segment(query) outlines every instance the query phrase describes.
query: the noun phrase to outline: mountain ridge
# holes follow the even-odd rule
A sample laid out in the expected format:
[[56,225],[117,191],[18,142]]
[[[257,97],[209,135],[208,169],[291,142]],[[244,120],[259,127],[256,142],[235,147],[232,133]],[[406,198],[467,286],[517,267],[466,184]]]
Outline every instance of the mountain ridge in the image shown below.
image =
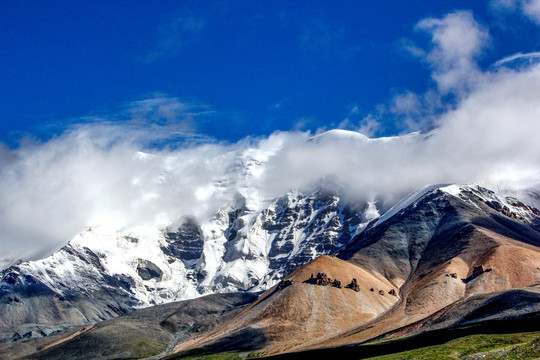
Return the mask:
[[[203,347],[205,351],[218,352],[239,346],[238,337],[254,331],[261,343],[238,348],[242,351],[260,350],[270,354],[362,342],[417,323],[468,297],[528,287],[540,283],[540,212],[514,198],[503,196],[477,185],[438,185],[418,191],[397,204],[386,218],[362,218],[362,214],[345,213],[336,194],[321,192],[309,194],[292,193],[273,202],[273,209],[255,214],[253,224],[260,224],[259,230],[274,231],[273,243],[267,245],[268,254],[277,254],[275,282],[266,284],[266,292],[228,322],[209,332],[194,334],[175,345],[170,354]],[[33,276],[13,267],[3,271],[0,296],[4,313],[13,315],[2,319],[3,342],[28,341],[22,339],[49,335],[71,326],[86,325],[134,311],[138,303],[129,286],[129,279],[105,274],[106,262],[99,254],[75,242],[62,249],[65,253],[78,259],[80,265],[89,266],[109,282],[106,288],[94,282],[95,289],[71,295],[57,292]],[[178,231],[163,234],[160,251],[168,257],[180,256],[175,262],[193,270],[201,263],[193,260],[200,255],[200,227],[187,218]],[[221,213],[227,218],[229,243],[223,257],[233,261],[246,257],[244,233],[251,231],[241,220],[245,210],[238,209]],[[167,277],[167,272],[139,259],[131,270],[144,282],[157,284]],[[195,282],[200,280],[183,272],[177,281]],[[306,235],[299,243],[294,241],[294,228]],[[56,310],[48,315],[34,310],[43,306]],[[118,239],[128,245],[135,241],[123,233]],[[316,284],[319,276],[332,278],[330,284]],[[304,334],[293,341],[284,334]],[[264,288],[255,286],[249,289],[236,288],[256,292]],[[279,256],[285,244],[287,256]],[[347,241],[339,242],[340,236],[347,236]],[[322,251],[313,253],[323,243]],[[36,303],[36,293],[43,302]],[[35,313],[35,318],[21,319]],[[339,228],[349,230],[340,234]],[[334,220],[340,227],[332,226]],[[170,246],[180,242],[180,247]],[[474,270],[481,265],[482,271]]]
[[[276,316],[269,324],[259,323],[266,330],[271,345],[264,347],[268,354],[279,353],[328,346],[343,345],[365,341],[420,320],[462,299],[472,296],[506,291],[536,284],[540,281],[540,270],[533,265],[540,263],[539,228],[529,220],[538,220],[534,209],[527,207],[527,211],[511,199],[504,199],[506,205],[512,205],[506,211],[489,203],[496,195],[491,191],[478,187],[460,187],[459,192],[452,188],[442,191],[437,188],[425,194],[385,222],[367,229],[346,246],[336,252],[337,256],[365,269],[373,276],[385,279],[388,283],[387,289],[369,288],[361,291],[383,297],[395,297],[396,302],[373,319],[365,321],[351,321],[357,326],[335,335],[331,331],[295,346],[293,340],[286,337],[272,338],[272,329],[280,323]],[[491,220],[495,229],[501,231],[500,222],[515,233],[516,229],[527,234],[535,234],[534,244],[524,243],[525,237],[515,239],[483,233],[474,229],[479,213]],[[403,265],[408,274],[390,266],[390,260],[385,260],[385,254],[391,253],[388,259],[400,259],[396,254],[407,254],[409,267]],[[300,291],[296,297],[289,301],[289,305],[278,307],[283,309],[285,318],[297,313],[294,303],[302,301],[306,296]],[[405,252],[399,249],[399,232],[410,234],[411,248]],[[446,238],[450,246],[435,253],[450,253],[445,257],[440,258],[433,253],[435,244]],[[176,349],[180,354],[189,348],[204,346],[204,342],[188,343]],[[281,329],[282,334],[299,334],[299,330],[289,325],[288,329]],[[340,321],[339,316],[326,318],[325,323],[335,324]],[[308,298],[317,305],[326,301],[313,296]],[[283,296],[294,289],[292,285],[279,292]],[[506,278],[510,270],[523,276]],[[400,290],[394,295],[388,294],[392,287]],[[384,244],[384,248],[368,249],[377,244]],[[475,273],[475,266],[482,266],[483,271]],[[412,227],[408,231],[404,224]],[[424,232],[426,240],[421,239]],[[513,259],[521,259],[517,263]],[[310,285],[297,284],[306,287]]]

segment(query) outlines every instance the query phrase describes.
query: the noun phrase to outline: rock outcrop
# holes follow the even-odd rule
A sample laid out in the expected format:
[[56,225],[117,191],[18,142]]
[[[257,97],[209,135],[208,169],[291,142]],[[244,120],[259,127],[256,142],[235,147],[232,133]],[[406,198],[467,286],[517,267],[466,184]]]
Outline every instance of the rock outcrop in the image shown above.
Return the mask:
[[346,286],[356,292],[358,292],[360,291],[360,287],[359,286],[356,278],[353,278],[350,284]]
[[474,266],[472,274],[474,276],[478,276],[484,273],[485,271],[484,266],[480,264],[481,265]]
[[290,279],[283,279],[278,283],[276,287],[276,291],[282,290],[283,289],[293,284],[294,280]]

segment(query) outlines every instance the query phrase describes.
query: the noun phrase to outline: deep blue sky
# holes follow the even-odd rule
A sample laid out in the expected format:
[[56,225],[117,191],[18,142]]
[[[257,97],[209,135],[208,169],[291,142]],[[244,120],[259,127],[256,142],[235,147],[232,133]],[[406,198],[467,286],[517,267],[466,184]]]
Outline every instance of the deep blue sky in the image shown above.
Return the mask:
[[[107,116],[135,101],[156,97],[176,98],[183,103],[203,105],[212,111],[210,115],[193,119],[193,130],[221,140],[234,141],[249,135],[265,135],[277,130],[332,128],[351,115],[350,110],[356,106],[356,121],[372,112],[377,105],[387,102],[394,94],[407,90],[420,93],[433,86],[427,65],[406,51],[405,44],[413,42],[420,46],[429,46],[427,36],[414,31],[415,24],[427,17],[441,17],[456,9],[470,9],[479,23],[489,28],[492,41],[480,59],[481,66],[486,67],[502,57],[519,52],[540,50],[539,28],[518,14],[501,16],[493,12],[485,1],[154,1],[1,1],[0,6],[0,141],[14,146],[21,137],[27,135],[43,139],[62,132],[66,126],[90,115]],[[401,131],[396,119],[392,117],[378,135],[387,135]]]

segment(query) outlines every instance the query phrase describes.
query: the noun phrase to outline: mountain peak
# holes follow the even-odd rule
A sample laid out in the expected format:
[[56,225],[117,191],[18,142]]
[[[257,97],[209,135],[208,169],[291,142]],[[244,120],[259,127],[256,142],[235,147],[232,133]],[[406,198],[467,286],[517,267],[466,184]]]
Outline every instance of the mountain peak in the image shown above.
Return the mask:
[[370,138],[358,132],[340,129],[334,129],[316,135],[310,138],[309,140],[317,143],[321,142],[325,142],[345,140],[354,140],[366,142],[370,140]]

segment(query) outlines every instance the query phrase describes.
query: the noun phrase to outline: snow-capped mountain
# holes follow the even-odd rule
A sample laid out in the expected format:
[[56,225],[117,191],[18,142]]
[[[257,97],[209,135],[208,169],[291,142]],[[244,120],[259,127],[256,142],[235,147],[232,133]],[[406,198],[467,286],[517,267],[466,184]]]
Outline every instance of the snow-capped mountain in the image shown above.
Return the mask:
[[[357,231],[371,219],[368,215],[350,208],[341,201],[339,195],[318,191],[310,194],[290,193],[272,201],[264,210],[254,211],[246,207],[246,199],[238,195],[233,203],[222,209],[207,223],[199,223],[192,217],[184,217],[178,226],[160,230],[133,231],[117,229],[111,224],[92,227],[78,235],[61,250],[42,260],[22,262],[2,271],[2,298],[25,302],[38,293],[53,302],[53,308],[70,304],[78,310],[72,321],[95,321],[112,317],[141,307],[192,298],[215,292],[254,291],[267,289],[291,271],[323,254],[331,253],[350,241]],[[4,323],[9,323],[10,319],[3,318]],[[58,324],[66,321],[59,317]]]
[[[257,187],[257,179],[265,170],[266,164],[278,148],[238,150],[225,176],[216,178],[211,184],[201,187],[196,195],[203,201],[214,193],[230,195],[225,203],[213,211],[209,217],[184,216],[166,227],[148,226],[122,227],[113,219],[91,226],[79,234],[60,250],[41,260],[21,262],[1,271],[0,300],[5,310],[0,322],[0,328],[14,330],[4,340],[15,339],[19,336],[45,335],[69,325],[89,323],[114,317],[138,308],[193,298],[208,294],[241,291],[255,292],[268,289],[297,268],[324,254],[331,254],[351,243],[356,236],[366,230],[372,231],[431,193],[440,191],[473,203],[479,199],[493,209],[521,221],[530,221],[538,211],[513,198],[506,197],[477,186],[435,185],[415,191],[385,212],[376,201],[353,203],[343,195],[340,186],[328,180],[311,191],[294,190],[277,197],[268,197]],[[373,140],[356,133],[333,131],[313,137],[310,141],[323,143],[339,140],[366,142],[414,142],[425,138],[426,133],[416,133],[401,137]],[[147,162],[153,157],[139,152],[138,156]],[[159,174],[159,181],[167,181],[168,172]],[[48,311],[34,311],[45,307]]]

